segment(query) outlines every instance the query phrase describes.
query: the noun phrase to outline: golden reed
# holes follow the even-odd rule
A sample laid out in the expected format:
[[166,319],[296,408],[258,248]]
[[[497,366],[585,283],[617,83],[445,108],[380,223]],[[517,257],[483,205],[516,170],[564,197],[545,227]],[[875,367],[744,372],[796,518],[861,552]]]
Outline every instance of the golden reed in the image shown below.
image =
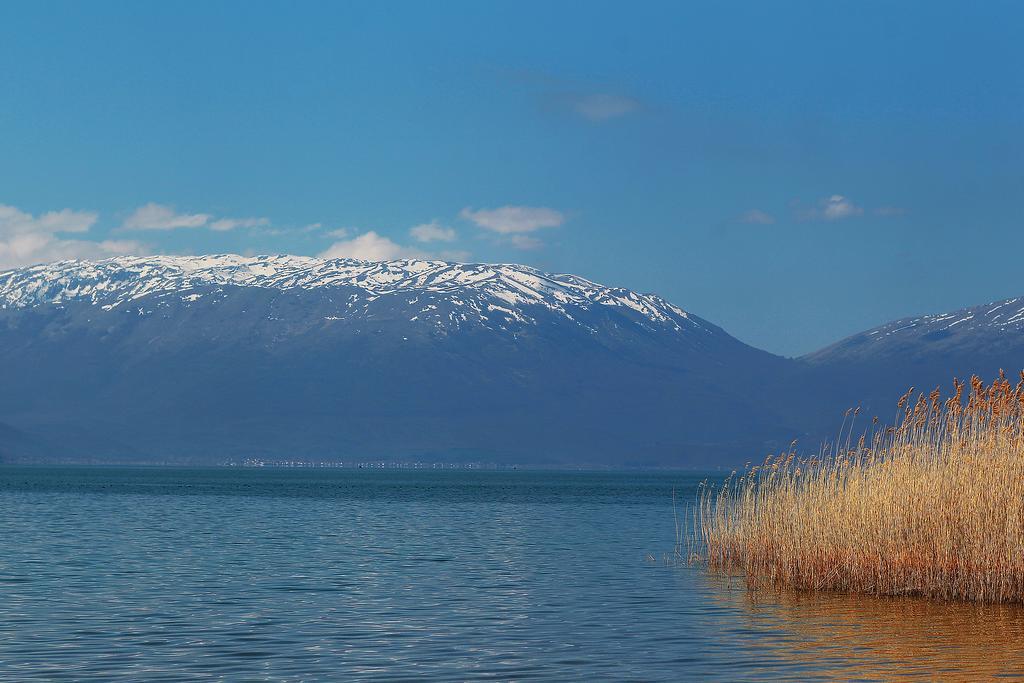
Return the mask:
[[[877,595],[915,595],[938,599],[989,602],[1024,602],[1024,371],[1015,387],[1003,375],[988,386],[974,376],[969,385],[954,380],[955,395],[943,401],[938,390],[914,398],[912,389],[900,399],[897,426],[880,428],[876,417],[855,444],[849,435],[845,442],[812,458],[798,458],[793,450],[728,478],[721,486],[702,485],[696,504],[692,558],[705,562],[711,570],[743,573],[749,585],[865,593]],[[842,434],[853,435],[853,427],[844,427]],[[859,410],[847,413],[855,423]]]

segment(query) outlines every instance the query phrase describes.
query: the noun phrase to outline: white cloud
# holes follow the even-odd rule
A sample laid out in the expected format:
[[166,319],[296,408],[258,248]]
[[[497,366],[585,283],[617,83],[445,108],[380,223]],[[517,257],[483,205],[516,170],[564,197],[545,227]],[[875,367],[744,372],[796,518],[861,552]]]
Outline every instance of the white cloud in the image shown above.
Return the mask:
[[[882,206],[871,209],[867,209],[852,202],[848,197],[838,194],[834,194],[818,201],[818,205],[814,207],[803,207],[798,200],[794,200],[790,205],[798,219],[808,221],[814,220],[837,221],[849,218],[863,216],[867,212],[877,217],[888,218],[904,216],[908,213],[908,209],[897,206]],[[748,212],[748,216],[755,212]]]
[[351,239],[335,242],[318,256],[325,258],[348,258],[371,261],[381,261],[411,258],[421,258],[426,256],[417,249],[404,246],[378,234],[374,231],[369,231]]
[[36,217],[9,205],[0,205],[0,237],[7,237],[15,235],[31,233],[86,232],[94,225],[98,218],[98,214],[94,212],[66,209],[48,212]]
[[218,219],[209,224],[210,228],[215,231],[228,231],[237,228],[249,228],[266,226],[270,224],[269,219],[264,217],[258,218],[254,217],[248,218],[224,218]]
[[836,221],[863,215],[864,209],[854,203],[845,196],[837,194],[819,200],[817,208],[803,208],[795,201],[791,204],[799,220],[813,220]]
[[171,207],[151,202],[138,208],[125,219],[121,228],[131,230],[169,230],[181,228],[196,228],[205,226],[210,218],[210,214],[179,214]]
[[542,207],[514,206],[506,206],[494,209],[483,209],[475,211],[468,207],[464,208],[460,213],[460,217],[471,221],[480,227],[501,234],[529,233],[542,228],[557,227],[562,225],[565,221],[565,216],[560,212],[553,209]]
[[767,213],[756,209],[752,209],[744,213],[739,219],[742,223],[767,225],[775,223],[775,218]]
[[42,229],[54,232],[70,232],[79,233],[88,231],[94,225],[98,218],[98,213],[86,211],[74,211],[70,209],[45,213],[38,218],[37,222]]
[[[100,259],[123,255],[143,255],[149,251],[145,245],[135,240],[104,240],[100,241],[76,240],[52,240],[46,244],[44,248],[33,254],[30,259],[22,259],[22,264],[46,262],[69,259]],[[5,260],[0,246],[0,261]]]
[[143,245],[133,240],[107,240],[99,242],[79,239],[64,239],[62,233],[86,233],[97,221],[99,215],[94,212],[65,209],[42,214],[36,217],[13,206],[0,205],[0,270],[57,260],[78,258],[87,259],[101,258],[124,254],[140,254],[146,249]]
[[213,215],[206,213],[177,213],[173,207],[151,202],[136,209],[125,219],[121,227],[122,230],[171,230],[183,228],[206,228],[221,232],[237,229],[266,228],[272,223],[267,217],[222,217],[214,219]]
[[348,237],[351,233],[349,228],[342,227],[328,231],[326,234],[327,236],[338,239],[343,239]]
[[580,96],[576,96],[571,99],[572,109],[579,115],[593,122],[601,122],[624,116],[640,109],[640,103],[636,100],[624,96],[605,93],[597,93]]
[[415,226],[408,230],[411,236],[420,242],[432,242],[437,241],[450,242],[456,240],[456,233],[454,229],[440,225],[437,221],[432,222]]
[[842,195],[835,194],[820,201],[821,209],[821,216],[826,220],[832,221],[839,220],[863,214],[863,209],[854,204]]
[[[257,234],[275,237],[279,236],[294,235],[308,235],[322,230],[323,226],[320,222],[308,224],[300,227],[269,227],[269,219],[267,222],[254,226],[254,230]],[[345,234],[334,234],[346,231],[342,230],[325,233],[331,236],[341,238]]]

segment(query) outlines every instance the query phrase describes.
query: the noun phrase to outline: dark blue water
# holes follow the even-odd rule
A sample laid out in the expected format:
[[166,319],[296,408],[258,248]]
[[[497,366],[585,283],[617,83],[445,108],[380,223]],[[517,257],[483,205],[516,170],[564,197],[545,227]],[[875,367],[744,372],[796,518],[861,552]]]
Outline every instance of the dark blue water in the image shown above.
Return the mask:
[[683,474],[315,470],[0,468],[0,680],[455,680],[482,679],[777,680],[931,678],[941,675],[969,680],[1024,672],[1024,616],[1018,608],[780,593],[752,595],[738,582],[708,576],[701,570],[662,562],[674,547],[672,488],[690,500],[699,477]]

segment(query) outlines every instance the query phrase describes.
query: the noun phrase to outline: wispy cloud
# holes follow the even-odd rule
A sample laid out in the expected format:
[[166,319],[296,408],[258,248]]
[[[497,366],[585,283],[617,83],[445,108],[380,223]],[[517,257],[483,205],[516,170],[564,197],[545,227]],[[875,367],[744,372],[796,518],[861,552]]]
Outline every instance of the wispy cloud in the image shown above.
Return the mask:
[[840,220],[855,216],[859,216],[863,214],[863,208],[856,205],[842,195],[835,194],[821,201],[821,216],[827,220]]
[[768,225],[773,224],[776,222],[773,216],[763,211],[755,209],[753,209],[746,212],[739,217],[739,221],[743,223],[752,224]]
[[250,228],[267,226],[271,223],[268,218],[262,217],[258,218],[254,217],[248,218],[221,218],[214,221],[209,224],[210,229],[217,231],[229,231],[238,228]]
[[[317,222],[299,226],[270,227],[269,222],[253,227],[254,232],[260,235],[275,237],[286,236],[290,235],[295,236],[307,236],[323,231],[323,223]],[[338,230],[325,232],[328,236],[340,238],[347,235],[347,231],[343,228]]]
[[412,237],[421,243],[438,242],[450,242],[456,240],[456,233],[454,229],[440,225],[436,220],[432,222],[418,225],[410,228],[409,232]]
[[801,205],[799,200],[792,201],[790,205],[796,219],[804,221],[824,221],[833,222],[867,215],[871,215],[881,218],[889,218],[903,216],[909,213],[907,209],[896,206],[882,206],[870,209],[857,204],[846,196],[839,194],[834,194],[819,200],[815,206]]
[[371,261],[383,261],[410,258],[422,258],[426,255],[417,249],[401,245],[384,236],[380,235],[374,231],[369,231],[350,239],[336,242],[318,255],[323,258],[348,258]]
[[460,217],[470,221],[482,228],[503,235],[532,232],[540,229],[559,227],[565,222],[565,215],[554,209],[543,207],[515,206],[505,206],[494,209],[486,209],[474,210],[468,206],[460,212]]
[[807,221],[820,220],[832,222],[864,215],[864,209],[843,195],[834,194],[818,201],[817,206],[813,207],[803,207],[797,202],[792,203],[797,219]]
[[0,236],[5,237],[27,234],[52,234],[60,232],[71,232],[78,233],[88,231],[98,219],[98,213],[87,211],[76,211],[69,209],[47,212],[36,217],[13,206],[7,205],[0,205]]
[[[324,234],[338,239],[318,256],[325,258],[351,258],[372,261],[383,261],[399,259],[433,259],[438,258],[449,261],[467,261],[471,255],[467,250],[449,249],[438,252],[424,250],[416,246],[402,244],[372,230],[360,233],[357,229],[341,228]],[[449,243],[454,241],[457,235],[455,230],[434,221],[414,226],[408,230],[409,235],[419,243]]]
[[271,220],[265,217],[215,217],[208,213],[179,213],[172,206],[151,202],[135,209],[121,224],[121,230],[138,231],[146,230],[163,231],[183,229],[207,228],[214,231],[223,232],[238,229],[264,228],[270,226]]
[[507,240],[509,244],[517,249],[524,250],[533,250],[538,249],[544,246],[543,241],[530,235],[522,234],[516,234],[511,236]]
[[500,72],[500,77],[516,88],[521,88],[536,98],[542,109],[550,113],[573,116],[594,123],[602,123],[636,114],[648,109],[648,105],[640,99],[623,93],[622,88],[614,84],[569,78],[548,72],[532,69],[515,69]]
[[[44,214],[35,219],[36,227],[42,230],[54,232],[76,233],[87,232],[95,223],[98,219],[98,213],[87,211],[76,211],[69,209],[63,209],[59,211],[52,211]],[[14,207],[5,207],[12,209]]]
[[641,107],[640,102],[630,97],[609,93],[593,93],[580,95],[567,95],[566,100],[574,113],[592,122],[603,122],[625,116],[638,111]]
[[172,207],[151,202],[136,209],[123,221],[122,228],[128,230],[170,230],[182,228],[197,228],[205,226],[211,218],[210,214],[199,213],[193,214],[177,213]]
[[145,247],[141,243],[131,240],[114,240],[94,241],[82,239],[67,239],[64,234],[80,234],[88,232],[99,218],[96,212],[65,209],[45,213],[35,216],[10,205],[0,205],[0,269],[5,269],[57,260],[80,258],[87,259],[102,258],[116,255],[144,253]]

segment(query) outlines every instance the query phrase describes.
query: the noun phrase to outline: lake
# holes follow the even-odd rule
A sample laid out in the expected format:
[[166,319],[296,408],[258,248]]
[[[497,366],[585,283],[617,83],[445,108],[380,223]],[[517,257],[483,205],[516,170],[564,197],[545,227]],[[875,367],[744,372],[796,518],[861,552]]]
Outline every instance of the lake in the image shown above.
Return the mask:
[[691,500],[702,475],[686,473],[586,473],[458,470],[55,468],[0,467],[0,680],[456,680],[478,679],[517,680],[776,680],[986,678],[1024,673],[1024,611],[1017,607],[930,603],[915,599],[875,599],[827,594],[749,593],[740,580],[709,576],[700,569],[662,562],[674,547],[673,487],[682,501]]

